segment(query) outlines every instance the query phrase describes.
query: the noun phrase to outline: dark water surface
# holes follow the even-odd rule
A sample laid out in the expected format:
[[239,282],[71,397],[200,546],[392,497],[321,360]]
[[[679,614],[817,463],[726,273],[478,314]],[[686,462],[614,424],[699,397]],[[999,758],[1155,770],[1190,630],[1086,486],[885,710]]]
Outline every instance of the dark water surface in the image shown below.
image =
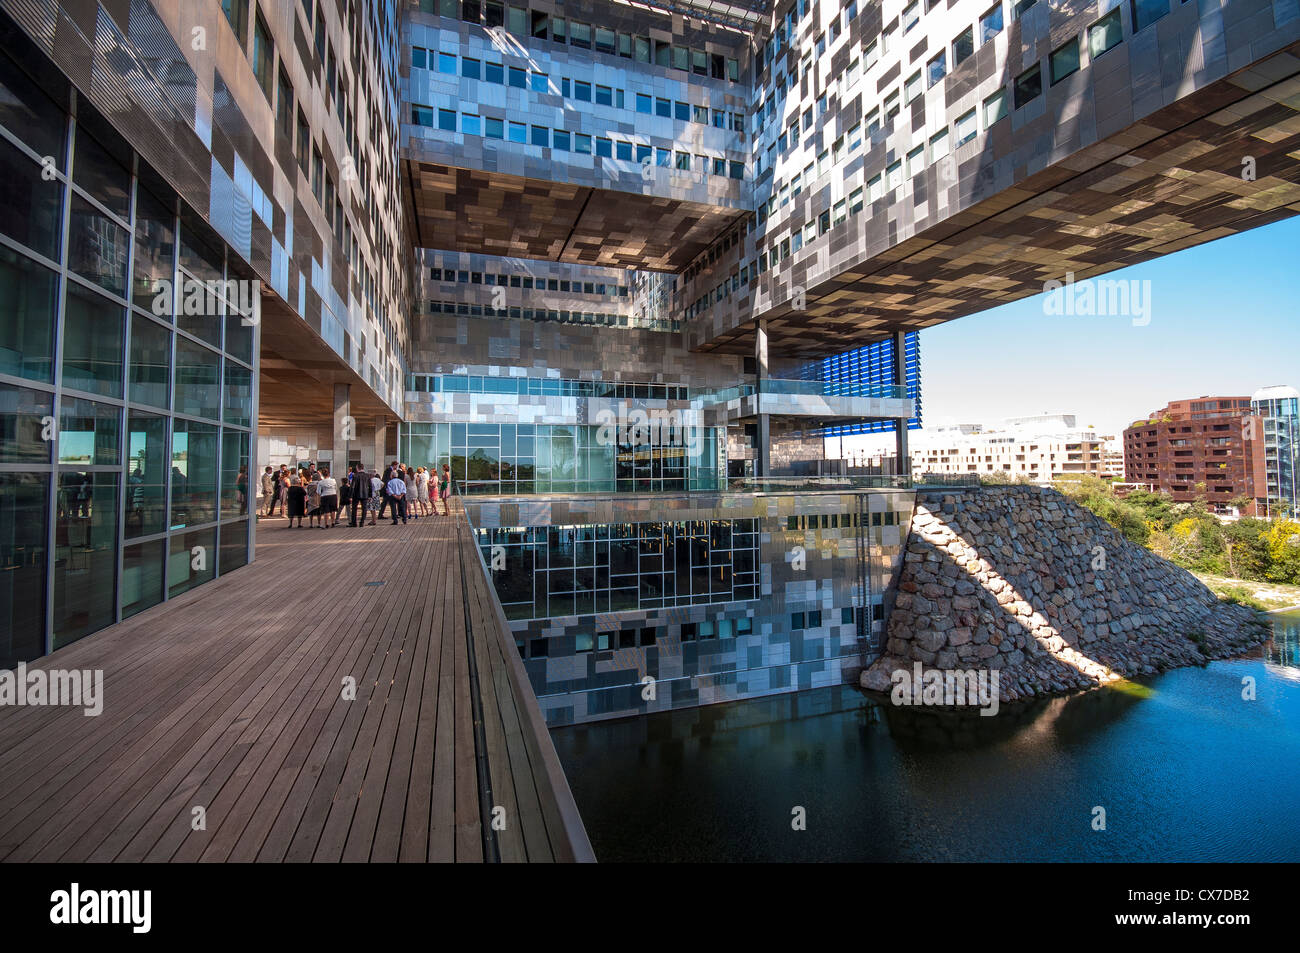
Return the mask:
[[[880,705],[854,689],[845,687],[553,730],[552,734],[599,861],[1003,861],[1298,861],[1300,853],[1300,613],[1274,616],[1274,639],[1252,657],[1171,671],[1144,681],[1005,709],[995,718]],[[806,831],[791,829],[796,806],[806,810]],[[1256,700],[1243,700],[1243,677],[1255,679]],[[1106,830],[1092,829],[1095,807],[1105,808]]]

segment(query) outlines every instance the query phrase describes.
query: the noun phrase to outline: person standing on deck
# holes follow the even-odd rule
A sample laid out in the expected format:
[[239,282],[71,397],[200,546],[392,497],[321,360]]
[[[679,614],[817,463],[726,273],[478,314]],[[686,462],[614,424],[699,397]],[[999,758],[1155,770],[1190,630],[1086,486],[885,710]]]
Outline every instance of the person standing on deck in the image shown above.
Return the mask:
[[[352,483],[352,489],[349,526],[355,527],[364,524],[367,511],[371,509],[369,505],[372,498],[372,481],[370,472],[358,466],[355,471]],[[358,521],[358,510],[360,510],[360,518]]]
[[337,482],[331,475],[328,468],[322,468],[319,472],[319,479],[316,486],[320,502],[319,506],[321,517],[321,528],[328,528],[334,526],[338,519],[338,512],[339,492]]
[[259,511],[258,516],[269,515],[274,505],[276,482],[273,469],[269,464],[260,478],[260,484],[262,499],[262,509],[266,512]]
[[401,471],[395,466],[391,471],[392,475],[386,486],[387,497],[392,501],[393,508],[392,513],[392,521],[393,525],[397,524],[399,512],[400,511],[403,525],[407,522],[405,508],[407,489],[406,483],[401,476]]
[[443,479],[440,492],[444,506],[445,516],[450,514],[449,498],[451,494],[451,489],[452,479],[449,465],[444,463],[442,468],[443,470]]

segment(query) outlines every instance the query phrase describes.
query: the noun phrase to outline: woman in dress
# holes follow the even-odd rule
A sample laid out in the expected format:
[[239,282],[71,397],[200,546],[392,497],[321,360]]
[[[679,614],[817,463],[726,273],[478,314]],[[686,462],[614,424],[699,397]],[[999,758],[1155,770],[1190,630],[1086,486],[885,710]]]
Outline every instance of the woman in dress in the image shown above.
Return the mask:
[[421,515],[428,516],[430,503],[429,492],[429,474],[427,469],[422,466],[417,469],[415,480],[416,484],[417,505]]
[[451,476],[449,464],[444,463],[442,467],[442,480],[440,493],[444,506],[445,513],[449,515],[449,498],[451,494]]
[[371,481],[372,493],[366,504],[366,511],[369,515],[369,526],[376,526],[376,517],[383,502],[383,482],[377,469],[368,475]]
[[305,513],[306,491],[298,477],[290,476],[285,487],[288,518],[288,526],[293,527],[295,517],[298,521],[298,528],[302,528],[302,519]]

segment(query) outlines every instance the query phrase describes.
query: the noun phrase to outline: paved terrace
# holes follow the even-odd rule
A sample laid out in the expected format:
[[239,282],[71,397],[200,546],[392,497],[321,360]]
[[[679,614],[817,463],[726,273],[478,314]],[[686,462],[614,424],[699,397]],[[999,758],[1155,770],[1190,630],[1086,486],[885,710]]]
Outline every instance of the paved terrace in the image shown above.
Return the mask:
[[[28,668],[104,670],[103,714],[88,718],[80,708],[0,708],[0,860],[13,861],[562,861],[594,859],[569,789],[461,510],[451,517],[358,529],[287,529],[284,519],[262,521],[254,563],[43,658]],[[195,806],[206,810],[206,831],[190,827]],[[356,678],[356,700],[342,700],[344,677]],[[492,830],[493,806],[504,807],[505,830]]]

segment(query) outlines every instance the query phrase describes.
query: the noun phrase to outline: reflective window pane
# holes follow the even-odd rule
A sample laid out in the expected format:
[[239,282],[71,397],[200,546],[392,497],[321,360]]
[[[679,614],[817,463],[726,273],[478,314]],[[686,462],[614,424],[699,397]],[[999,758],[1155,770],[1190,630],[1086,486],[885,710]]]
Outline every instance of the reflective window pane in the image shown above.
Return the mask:
[[0,472],[0,668],[8,669],[44,654],[45,610],[47,586],[46,546],[47,510],[49,479],[47,474]]
[[223,430],[221,513],[222,518],[246,515],[248,511],[248,493],[249,489],[248,462],[249,434],[245,432]]
[[53,157],[55,168],[64,169],[64,144],[67,126],[66,113],[12,60],[0,50],[0,124],[27,144],[37,155]]
[[118,475],[114,473],[61,470],[58,475],[58,495],[56,516],[55,561],[52,601],[55,649],[59,648],[112,623],[115,617],[118,510],[117,505]]
[[169,575],[169,599],[214,578],[217,556],[215,548],[216,532],[214,528],[206,530],[170,536]]
[[51,394],[8,385],[0,385],[0,463],[50,463],[52,428],[49,423],[53,407],[53,398]]
[[69,229],[68,269],[112,293],[124,297],[126,293],[126,275],[129,231],[79,195],[73,195],[71,202],[71,218]]
[[54,272],[7,248],[0,247],[0,320],[0,373],[51,383],[53,370],[53,334],[57,304],[57,280]]
[[216,521],[217,469],[217,428],[212,425],[196,423],[179,419],[174,421],[172,444],[171,490],[172,494],[171,525],[173,529]]
[[123,620],[162,601],[164,580],[165,539],[125,547],[123,554],[123,564],[120,596]]
[[224,400],[224,422],[243,427],[251,427],[252,383],[252,370],[227,359],[225,363]]
[[129,218],[130,194],[130,173],[117,161],[91,136],[82,127],[78,126],[73,167],[73,182],[113,213],[125,220]]
[[216,353],[189,340],[178,336],[176,351],[174,410],[178,413],[203,417],[215,420],[219,418],[220,408],[220,358]]
[[64,187],[58,178],[48,181],[42,178],[40,165],[4,139],[0,139],[0,232],[50,259],[56,259],[59,253],[61,229],[61,205]]
[[103,297],[68,281],[66,293],[62,372],[64,386],[112,397],[120,397],[125,310]]
[[246,519],[221,525],[220,534],[219,570],[223,574],[247,564],[248,524]]
[[120,407],[65,395],[61,398],[60,408],[58,442],[58,463],[79,466],[115,466],[119,463]]
[[167,463],[166,448],[167,420],[162,416],[133,411],[128,414],[127,441],[127,483],[125,499],[124,534],[126,539],[158,533],[166,529],[166,495]]
[[[157,315],[171,315],[173,306],[168,292],[174,275],[175,243],[173,213],[144,189],[137,189],[135,234],[136,238],[133,289],[133,303]],[[169,282],[167,286],[159,287],[159,281]]]
[[168,403],[171,332],[160,325],[138,314],[132,314],[131,319],[129,386],[129,400],[166,409]]

